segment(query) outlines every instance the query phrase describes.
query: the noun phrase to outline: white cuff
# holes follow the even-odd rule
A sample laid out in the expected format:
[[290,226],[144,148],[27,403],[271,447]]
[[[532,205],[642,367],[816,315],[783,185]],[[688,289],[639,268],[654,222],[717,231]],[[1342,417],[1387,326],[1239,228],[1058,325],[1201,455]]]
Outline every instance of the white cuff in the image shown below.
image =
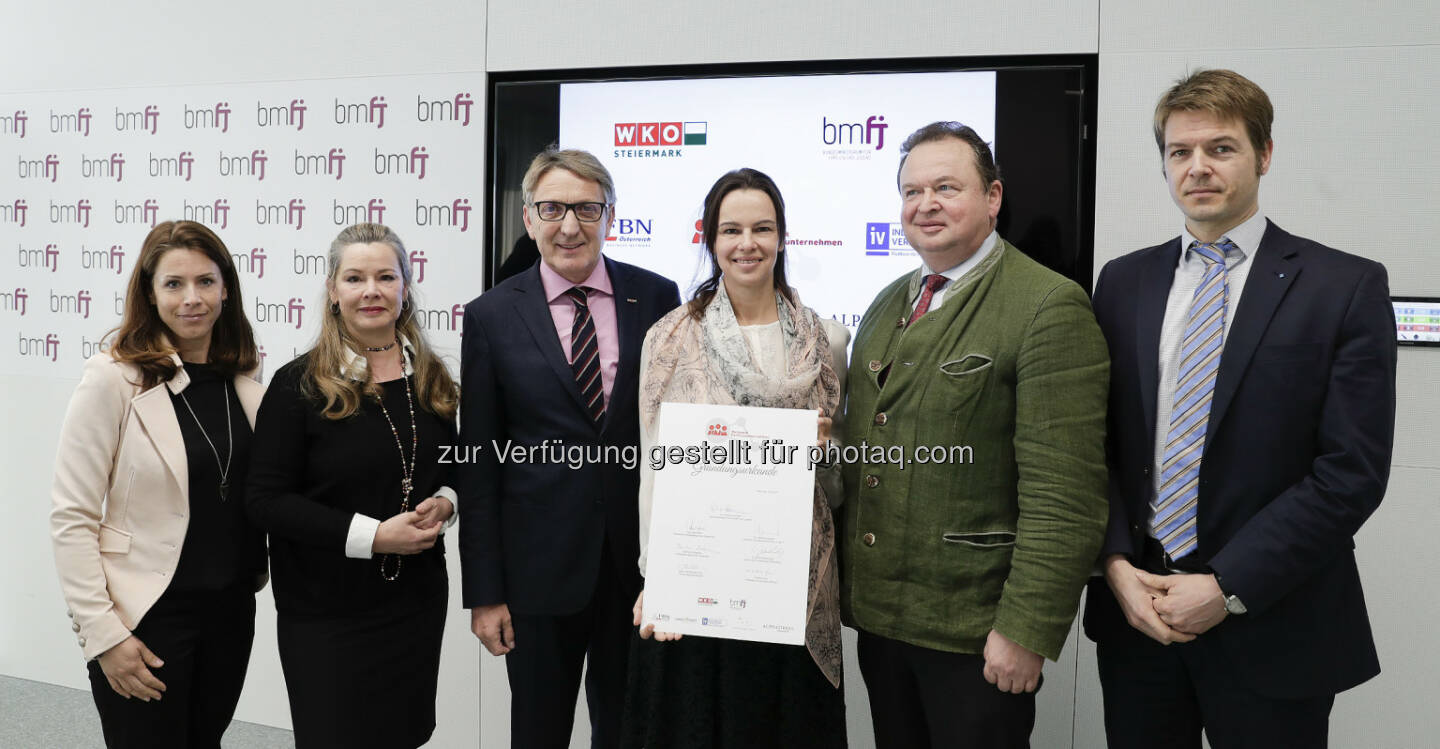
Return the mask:
[[373,544],[380,524],[379,520],[356,512],[352,518],[345,545],[345,553],[348,558],[369,559],[373,557]]
[[458,520],[458,495],[455,490],[447,486],[443,486],[435,491],[434,496],[444,497],[450,501],[452,505],[452,513],[443,524],[441,531],[442,533],[452,527]]

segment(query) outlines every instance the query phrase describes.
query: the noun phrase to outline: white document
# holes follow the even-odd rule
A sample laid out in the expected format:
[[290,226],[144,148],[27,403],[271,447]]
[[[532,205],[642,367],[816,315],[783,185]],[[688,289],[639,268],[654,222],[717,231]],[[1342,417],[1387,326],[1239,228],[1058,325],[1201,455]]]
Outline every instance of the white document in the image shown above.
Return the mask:
[[816,444],[818,411],[678,403],[662,403],[657,438],[647,460],[664,462],[654,479],[644,607],[645,621],[660,630],[684,634],[797,645],[803,644],[812,528],[814,473],[809,449]]

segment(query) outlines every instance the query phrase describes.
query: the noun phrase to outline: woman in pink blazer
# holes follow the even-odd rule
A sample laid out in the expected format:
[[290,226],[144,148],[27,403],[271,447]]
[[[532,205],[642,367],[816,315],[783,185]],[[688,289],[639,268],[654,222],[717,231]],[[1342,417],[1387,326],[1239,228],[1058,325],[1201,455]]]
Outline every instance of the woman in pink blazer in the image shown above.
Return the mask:
[[120,326],[107,337],[110,349],[89,359],[66,415],[57,454],[51,523],[57,569],[109,747],[217,747],[238,701],[254,637],[254,594],[266,580],[264,536],[244,519],[244,494],[253,422],[264,388],[249,375],[260,363],[252,329],[242,310],[239,280],[228,250],[215,234],[199,223],[180,221],[158,224],[146,238],[128,285],[125,311]]

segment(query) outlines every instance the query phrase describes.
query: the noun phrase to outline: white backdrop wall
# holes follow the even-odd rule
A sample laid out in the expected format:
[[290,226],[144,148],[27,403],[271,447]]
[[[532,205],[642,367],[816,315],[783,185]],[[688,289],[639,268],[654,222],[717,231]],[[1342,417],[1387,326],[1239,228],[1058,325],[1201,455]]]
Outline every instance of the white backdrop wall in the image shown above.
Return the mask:
[[[1179,217],[1166,195],[1149,130],[1149,111],[1161,89],[1192,66],[1232,66],[1264,85],[1277,104],[1275,163],[1262,185],[1262,209],[1287,229],[1386,262],[1395,294],[1438,294],[1440,273],[1429,259],[1440,216],[1432,206],[1440,160],[1431,135],[1440,110],[1429,83],[1440,70],[1440,7],[1418,0],[1245,3],[1227,0],[1197,6],[1124,0],[939,5],[903,0],[884,8],[857,0],[783,3],[747,0],[707,7],[639,0],[608,5],[549,0],[478,3],[444,0],[419,7],[377,2],[252,2],[242,8],[159,0],[111,5],[85,0],[77,4],[13,4],[0,31],[0,116],[11,114],[10,99],[57,92],[453,73],[576,67],[788,60],[1019,54],[1100,53],[1095,269],[1109,259],[1177,234]],[[1440,371],[1440,351],[1402,350],[1397,445],[1388,500],[1356,540],[1383,664],[1383,676],[1337,699],[1333,720],[1334,746],[1417,747],[1434,745],[1440,719],[1432,709],[1440,651],[1416,630],[1440,612],[1428,585],[1440,562],[1428,530],[1440,526],[1440,405],[1426,386]],[[21,372],[0,366],[0,473],[10,480],[0,506],[0,674],[84,688],[84,677],[50,565],[46,520],[50,468],[61,415],[79,366],[70,371]],[[447,625],[437,746],[506,746],[508,704],[501,661],[481,655],[457,607]],[[1073,634],[1060,663],[1048,665],[1034,740],[1036,747],[1096,747],[1104,745],[1093,646]],[[238,718],[288,726],[268,592],[262,594],[255,656]],[[846,679],[853,747],[871,747],[864,693],[852,656]],[[468,241],[450,271],[459,287],[479,290],[480,243]],[[0,222],[0,292],[13,285],[18,239]],[[0,202],[18,189],[14,161],[0,164]],[[476,134],[471,205],[482,202],[481,141]],[[474,117],[483,122],[483,97],[476,89]],[[250,240],[221,233],[237,248]]]

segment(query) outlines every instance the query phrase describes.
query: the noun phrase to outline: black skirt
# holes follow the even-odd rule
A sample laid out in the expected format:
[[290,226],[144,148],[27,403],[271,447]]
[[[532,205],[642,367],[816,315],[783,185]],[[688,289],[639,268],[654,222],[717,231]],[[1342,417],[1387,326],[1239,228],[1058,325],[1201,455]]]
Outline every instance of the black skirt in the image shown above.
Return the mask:
[[636,633],[631,648],[622,741],[622,747],[652,749],[842,749],[847,745],[843,689],[831,685],[804,647],[691,636],[665,643],[640,639]]
[[447,605],[446,597],[433,597],[417,605],[341,615],[279,614],[277,621],[278,644],[285,677],[297,749],[324,747],[403,749],[417,747],[429,740],[435,725],[435,705],[442,635]]

